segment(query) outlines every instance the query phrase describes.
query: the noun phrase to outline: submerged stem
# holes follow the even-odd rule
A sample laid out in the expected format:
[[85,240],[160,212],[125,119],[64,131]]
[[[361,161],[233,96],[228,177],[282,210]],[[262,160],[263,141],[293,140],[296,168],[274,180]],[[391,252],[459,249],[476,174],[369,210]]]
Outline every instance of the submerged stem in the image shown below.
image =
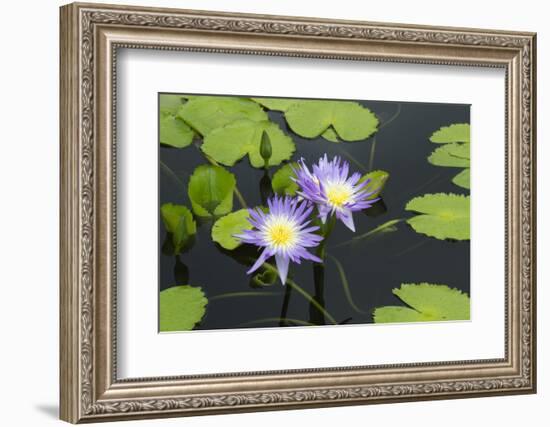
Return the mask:
[[396,257],[397,257],[401,256],[418,248],[422,246],[428,242],[428,239],[424,239],[419,242],[394,255]]
[[405,220],[403,219],[394,219],[388,221],[373,229],[367,232],[360,235],[356,236],[349,240],[338,244],[333,246],[333,248],[336,248],[355,243],[366,238],[373,236],[379,233],[390,231],[394,231],[395,225]]
[[237,198],[243,209],[248,209],[248,207],[244,198],[240,192],[237,186],[235,185],[234,191],[235,195]]
[[341,263],[334,256],[327,254],[330,259],[334,262],[338,270],[340,277],[343,289],[347,299],[351,307],[358,313],[365,314],[365,312],[358,307],[354,302],[351,293],[350,287],[343,267]]
[[[307,300],[318,310],[328,318],[332,323],[336,325],[337,321],[326,311],[324,307],[309,294],[304,290],[295,282],[287,277],[286,284],[288,285],[298,292]],[[276,268],[267,262],[263,264],[264,268],[265,268],[273,272],[278,273]]]
[[184,184],[182,180],[178,177],[172,169],[161,160],[159,160],[159,164],[162,170],[180,186],[183,188]]
[[388,125],[398,117],[401,111],[401,103],[398,103],[398,107],[396,112],[393,116],[380,126],[379,131]]
[[365,166],[349,153],[346,151],[342,149],[341,151],[342,155],[352,162],[353,163],[360,169],[364,172],[368,172],[368,170]]
[[372,172],[374,159],[375,154],[376,142],[376,137],[373,137],[369,159],[368,170]]
[[[376,146],[376,137],[373,137],[370,154],[369,161],[368,170],[372,172],[373,166]],[[398,107],[396,113],[389,119],[379,127],[378,131],[382,130],[383,128],[387,126],[396,119],[399,115],[401,111],[401,105],[399,102]]]

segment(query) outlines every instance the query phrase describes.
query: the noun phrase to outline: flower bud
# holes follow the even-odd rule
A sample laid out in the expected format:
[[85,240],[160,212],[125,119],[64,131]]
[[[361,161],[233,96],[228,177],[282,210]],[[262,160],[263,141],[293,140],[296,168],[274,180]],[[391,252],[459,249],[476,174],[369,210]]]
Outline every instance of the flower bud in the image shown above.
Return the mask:
[[270,138],[267,132],[264,130],[262,134],[260,148],[260,154],[261,156],[264,160],[266,164],[267,165],[270,158],[271,158],[272,154],[272,148]]

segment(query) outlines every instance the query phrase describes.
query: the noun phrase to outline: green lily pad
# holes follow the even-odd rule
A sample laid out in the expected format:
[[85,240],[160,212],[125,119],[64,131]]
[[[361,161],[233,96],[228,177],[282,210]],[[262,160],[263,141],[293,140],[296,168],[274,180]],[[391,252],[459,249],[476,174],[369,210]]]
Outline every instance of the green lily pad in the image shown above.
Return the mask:
[[189,241],[196,233],[196,224],[190,211],[187,207],[170,203],[166,203],[161,206],[161,214],[164,225],[166,229],[172,236],[172,241],[175,253],[178,253],[183,250]]
[[233,236],[243,231],[252,229],[252,224],[248,221],[249,213],[248,209],[242,209],[228,214],[218,219],[214,224],[212,230],[212,240],[217,243],[225,249],[232,250],[241,245],[241,241]]
[[160,142],[163,144],[178,148],[182,148],[186,147],[192,143],[194,135],[193,130],[182,120],[180,118],[169,113],[161,113],[159,125],[160,129]]
[[295,99],[281,98],[250,98],[255,102],[270,110],[276,111],[280,111],[284,112],[288,110],[288,108],[300,100]]
[[161,94],[159,97],[159,102],[160,112],[169,114],[176,115],[179,109],[183,104],[184,99],[182,95],[166,94]]
[[292,139],[281,130],[276,124],[266,120],[262,121],[238,120],[223,127],[218,128],[209,133],[204,139],[204,143],[201,146],[202,151],[219,163],[228,166],[232,166],[239,160],[248,154],[251,165],[257,168],[264,168],[265,162],[260,153],[260,148],[262,137],[264,130],[268,135],[270,140],[272,152],[268,162],[269,166],[279,165],[282,161],[290,159],[295,150],[295,145]]
[[252,121],[263,121],[268,120],[268,116],[259,104],[248,99],[236,97],[212,96],[202,96],[192,98],[178,110],[179,118],[181,118],[195,130],[205,137],[207,135],[215,129],[225,126],[238,120],[246,119]]
[[363,176],[358,182],[363,182],[368,179],[371,181],[366,185],[365,189],[368,191],[375,191],[368,199],[370,200],[378,197],[382,191],[389,177],[390,176],[388,172],[381,170],[376,170],[368,173]]
[[445,145],[449,149],[449,153],[453,156],[465,159],[470,159],[470,144],[468,143],[453,143]]
[[192,330],[197,323],[201,321],[205,313],[208,301],[203,292],[201,287],[195,287],[187,285],[171,287],[160,292],[159,310],[160,328],[160,332],[183,331]]
[[461,187],[466,189],[470,189],[470,169],[468,168],[466,169],[465,169],[455,176],[452,180],[453,183]]
[[329,127],[321,136],[328,141],[337,143],[341,142],[335,130],[331,127]]
[[303,100],[293,104],[286,110],[285,115],[286,120],[290,128],[299,135],[306,138],[315,138],[323,134],[331,126],[340,138],[345,141],[359,141],[367,138],[376,132],[379,122],[375,115],[368,109],[355,102],[343,101],[331,101]]
[[192,204],[193,211],[197,216],[205,217],[225,215],[231,211],[233,207],[233,194],[236,184],[235,176],[220,166],[208,165],[201,165],[195,169],[189,180],[188,189],[188,194]]
[[298,164],[294,162],[286,164],[276,171],[273,176],[271,183],[273,191],[279,195],[295,196],[298,189],[298,184],[291,178],[296,178],[293,168],[297,168]]
[[434,143],[450,143],[459,142],[470,143],[470,125],[466,123],[458,123],[456,124],[452,124],[448,126],[442,127],[431,135],[430,141]]
[[428,158],[428,161],[432,164],[437,166],[454,167],[470,167],[470,159],[456,156],[451,153],[455,152],[459,152],[460,149],[457,144],[447,144],[436,148]]
[[408,202],[405,208],[406,210],[416,212],[421,214],[408,219],[406,220],[416,232],[430,236],[442,240],[446,239],[465,240],[470,240],[470,197],[456,194],[449,194],[439,193],[437,194],[427,194],[423,196],[415,198]]
[[409,307],[399,306],[389,306],[376,308],[373,315],[375,323],[413,322],[432,321],[470,320],[470,300],[468,295],[456,289],[451,288],[445,285],[440,285],[425,283],[419,284],[402,284],[401,288],[392,290],[394,294]]

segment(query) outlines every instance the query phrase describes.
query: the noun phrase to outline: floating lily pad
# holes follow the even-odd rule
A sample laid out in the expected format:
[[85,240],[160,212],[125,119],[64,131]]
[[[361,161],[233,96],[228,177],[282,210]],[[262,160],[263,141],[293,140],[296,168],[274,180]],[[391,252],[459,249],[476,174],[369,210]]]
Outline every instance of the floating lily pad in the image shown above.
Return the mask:
[[211,96],[193,97],[179,109],[178,113],[181,118],[195,130],[205,137],[207,135],[215,129],[225,126],[238,120],[246,119],[252,121],[263,121],[268,120],[268,116],[259,104],[248,99],[235,97]]
[[335,130],[331,127],[329,127],[321,136],[325,139],[331,142],[335,142],[336,143],[341,142]]
[[245,230],[250,230],[252,226],[248,219],[250,215],[248,209],[242,209],[228,214],[218,219],[214,224],[212,230],[212,240],[216,242],[225,249],[232,250],[241,245],[241,241],[233,236]]
[[233,207],[233,194],[236,184],[236,180],[233,174],[219,166],[207,165],[201,165],[195,169],[189,180],[188,193],[194,213],[199,216],[204,217],[225,215],[231,211]]
[[166,203],[161,206],[161,214],[164,225],[166,229],[172,236],[172,243],[174,248],[174,252],[178,253],[182,251],[190,240],[196,233],[196,224],[190,211],[187,207],[170,203]]
[[185,331],[192,330],[198,322],[200,322],[204,315],[208,301],[203,292],[201,287],[195,287],[187,285],[171,287],[160,292],[159,310],[160,328],[160,332],[181,331]]
[[286,111],[294,104],[300,101],[296,99],[280,98],[250,98],[255,102],[256,102],[269,110],[278,111],[282,111],[282,112]]
[[246,119],[236,121],[225,126],[214,130],[205,137],[204,142],[201,147],[202,151],[219,163],[228,166],[232,166],[239,160],[248,154],[251,165],[257,168],[264,168],[265,162],[260,153],[260,148],[262,137],[264,131],[268,134],[272,150],[272,154],[268,162],[269,166],[279,165],[282,161],[290,159],[295,150],[295,145],[292,139],[287,135],[275,124],[266,120],[262,121],[254,121]]
[[161,94],[159,97],[159,105],[161,113],[168,113],[174,115],[176,115],[179,109],[183,104],[184,99],[181,95],[165,94]]
[[452,143],[445,145],[448,149],[450,154],[453,156],[465,159],[470,159],[470,144],[468,143]]
[[470,189],[470,169],[468,168],[466,169],[465,169],[455,176],[452,180],[453,183],[461,187],[466,189]]
[[160,142],[163,144],[178,148],[182,148],[186,147],[192,143],[194,135],[193,130],[182,120],[178,117],[169,113],[163,113],[161,112],[159,125],[160,129]]
[[296,178],[293,168],[297,168],[299,164],[295,163],[288,163],[283,166],[278,170],[274,174],[271,183],[274,192],[280,195],[285,195],[292,196],[296,195],[298,188],[298,184],[291,178]]
[[449,194],[440,193],[436,194],[427,194],[423,196],[412,199],[405,207],[406,210],[416,212],[421,214],[408,219],[406,220],[416,232],[430,236],[442,240],[446,239],[465,240],[470,240],[470,197],[456,194]]
[[323,101],[303,100],[293,104],[286,110],[285,115],[286,120],[290,128],[299,135],[306,138],[316,138],[328,130],[331,126],[340,138],[345,141],[359,141],[367,138],[376,132],[379,121],[373,113],[368,109],[355,102],[343,101],[333,101],[327,100]]
[[430,141],[434,143],[450,143],[459,142],[470,143],[470,125],[466,123],[458,123],[456,124],[452,124],[448,126],[442,127],[431,135]]
[[368,179],[371,181],[366,185],[365,189],[370,192],[371,191],[375,191],[368,199],[370,200],[378,197],[382,191],[389,177],[390,176],[388,172],[381,170],[376,170],[370,172],[366,174],[361,178],[359,182],[363,182]]
[[409,307],[401,306],[389,306],[376,308],[373,315],[375,323],[413,322],[432,321],[470,320],[470,300],[467,294],[444,285],[422,283],[420,284],[402,284],[401,288],[392,290],[394,294]]
[[436,148],[428,158],[428,161],[432,164],[437,166],[454,167],[470,167],[470,159],[456,156],[451,153],[455,152],[459,152],[458,144],[447,144]]

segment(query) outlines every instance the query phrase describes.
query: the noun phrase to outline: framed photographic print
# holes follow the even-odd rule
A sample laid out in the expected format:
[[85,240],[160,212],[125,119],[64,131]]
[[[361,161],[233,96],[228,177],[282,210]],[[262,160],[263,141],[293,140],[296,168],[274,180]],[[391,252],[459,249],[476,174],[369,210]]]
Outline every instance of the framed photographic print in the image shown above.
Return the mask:
[[526,393],[536,391],[535,324],[535,34],[527,33],[85,4],[70,4],[61,9],[61,419],[80,422]]

